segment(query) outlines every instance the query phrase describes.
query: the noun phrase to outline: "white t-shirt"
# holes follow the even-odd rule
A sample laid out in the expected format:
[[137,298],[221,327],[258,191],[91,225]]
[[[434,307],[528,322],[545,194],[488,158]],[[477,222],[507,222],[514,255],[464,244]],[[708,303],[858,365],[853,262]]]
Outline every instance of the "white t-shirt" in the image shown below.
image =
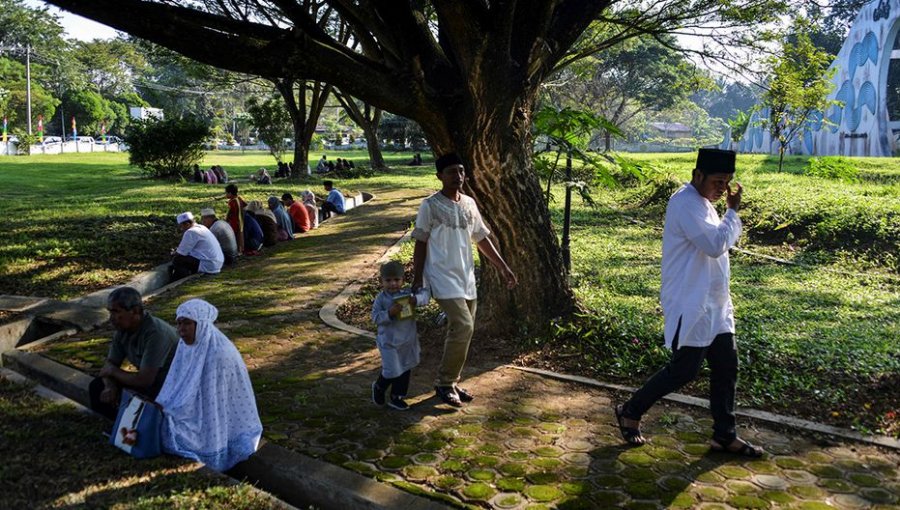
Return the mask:
[[741,233],[742,224],[736,212],[730,208],[721,220],[712,204],[698,192],[689,182],[673,194],[667,205],[663,237],[661,302],[665,320],[665,343],[670,349],[680,321],[678,346],[704,347],[710,345],[717,334],[735,332],[734,311],[729,291],[730,269],[728,250],[735,245]]
[[490,233],[481,216],[474,199],[461,193],[459,202],[455,202],[438,192],[424,200],[419,209],[412,237],[418,241],[427,242],[428,246],[424,269],[425,286],[430,287],[434,299],[453,299],[462,298],[473,301],[477,297],[474,270],[474,259],[472,251],[472,242],[476,243],[488,237]]
[[191,256],[200,260],[199,272],[204,273],[215,274],[220,272],[224,262],[224,256],[218,241],[213,233],[203,225],[195,224],[184,232],[182,239],[176,251],[179,255]]

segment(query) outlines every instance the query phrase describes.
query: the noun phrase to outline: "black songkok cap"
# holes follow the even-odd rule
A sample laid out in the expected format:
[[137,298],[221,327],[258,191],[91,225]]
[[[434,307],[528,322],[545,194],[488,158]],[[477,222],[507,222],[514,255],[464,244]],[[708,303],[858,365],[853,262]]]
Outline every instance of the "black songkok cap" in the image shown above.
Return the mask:
[[705,175],[725,173],[731,174],[735,172],[735,165],[736,155],[735,151],[716,149],[701,148],[698,152],[696,165],[696,169]]
[[436,169],[438,173],[442,172],[444,168],[454,165],[464,165],[460,157],[455,153],[449,153],[439,157],[435,162]]

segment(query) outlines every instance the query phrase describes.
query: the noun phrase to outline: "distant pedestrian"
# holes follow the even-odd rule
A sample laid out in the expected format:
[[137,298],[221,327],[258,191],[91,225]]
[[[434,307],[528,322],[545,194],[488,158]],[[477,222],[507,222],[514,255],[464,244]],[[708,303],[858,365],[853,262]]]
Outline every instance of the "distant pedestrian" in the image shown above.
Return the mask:
[[[663,231],[661,300],[665,322],[664,333],[666,346],[673,352],[670,362],[653,376],[625,403],[616,407],[615,411],[622,436],[629,444],[640,445],[648,442],[639,429],[641,418],[658,400],[695,379],[705,359],[710,368],[710,408],[714,422],[710,449],[750,457],[762,457],[764,450],[736,437],[735,401],[738,364],[733,307],[729,289],[730,269],[728,250],[736,244],[743,226],[738,215],[743,190],[740,184],[733,190],[730,184],[735,171],[735,152],[715,149],[700,149],[691,181],[673,194],[668,203]],[[712,204],[725,196],[727,211],[721,220]]]
[[436,162],[436,174],[442,183],[442,189],[424,200],[419,209],[412,236],[415,240],[413,291],[418,290],[426,282],[433,297],[447,316],[448,322],[443,354],[435,384],[436,395],[444,402],[457,408],[474,398],[471,393],[457,386],[467,355],[474,328],[476,308],[476,287],[472,246],[473,242],[486,260],[500,272],[509,290],[517,286],[517,279],[489,238],[490,232],[484,222],[474,200],[461,192],[466,176],[464,164],[458,155],[451,153],[439,157]]
[[372,385],[372,401],[380,406],[386,403],[385,393],[390,387],[390,398],[386,400],[388,406],[397,410],[405,410],[410,407],[404,400],[407,395],[411,374],[411,369],[418,365],[420,360],[420,348],[417,334],[414,308],[426,305],[429,299],[428,289],[421,289],[413,295],[409,288],[404,288],[404,266],[398,262],[392,261],[381,265],[380,272],[382,290],[375,298],[371,314],[372,320],[377,326],[376,343],[382,358],[382,369],[378,378]]

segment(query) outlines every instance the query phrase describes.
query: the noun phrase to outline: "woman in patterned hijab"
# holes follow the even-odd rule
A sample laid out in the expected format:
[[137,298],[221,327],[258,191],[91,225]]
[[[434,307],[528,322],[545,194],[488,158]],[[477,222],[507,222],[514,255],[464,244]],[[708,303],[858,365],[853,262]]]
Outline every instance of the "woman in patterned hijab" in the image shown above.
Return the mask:
[[157,399],[163,410],[162,442],[164,452],[197,460],[218,471],[226,471],[255,452],[262,434],[262,425],[259,418],[253,391],[245,363],[233,343],[213,324],[219,312],[214,306],[200,299],[191,299],[181,304],[176,311],[178,333],[181,337],[168,375]]

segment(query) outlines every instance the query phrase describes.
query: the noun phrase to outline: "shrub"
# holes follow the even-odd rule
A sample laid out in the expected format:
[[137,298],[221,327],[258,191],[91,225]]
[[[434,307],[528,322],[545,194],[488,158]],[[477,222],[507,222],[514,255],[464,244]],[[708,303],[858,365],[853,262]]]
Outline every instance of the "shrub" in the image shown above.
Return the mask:
[[146,175],[156,178],[183,177],[188,175],[193,165],[199,163],[203,156],[203,143],[210,133],[210,129],[204,122],[194,119],[170,119],[162,120],[148,119],[131,124],[126,141],[130,148],[129,163],[140,168]]
[[804,170],[805,175],[820,178],[840,180],[848,182],[857,182],[859,173],[855,163],[848,159],[834,156],[810,157],[808,164]]
[[14,134],[17,136],[18,140],[16,148],[18,154],[23,155],[30,155],[31,147],[33,145],[39,143],[39,136],[36,134],[29,134],[26,132],[18,132]]

